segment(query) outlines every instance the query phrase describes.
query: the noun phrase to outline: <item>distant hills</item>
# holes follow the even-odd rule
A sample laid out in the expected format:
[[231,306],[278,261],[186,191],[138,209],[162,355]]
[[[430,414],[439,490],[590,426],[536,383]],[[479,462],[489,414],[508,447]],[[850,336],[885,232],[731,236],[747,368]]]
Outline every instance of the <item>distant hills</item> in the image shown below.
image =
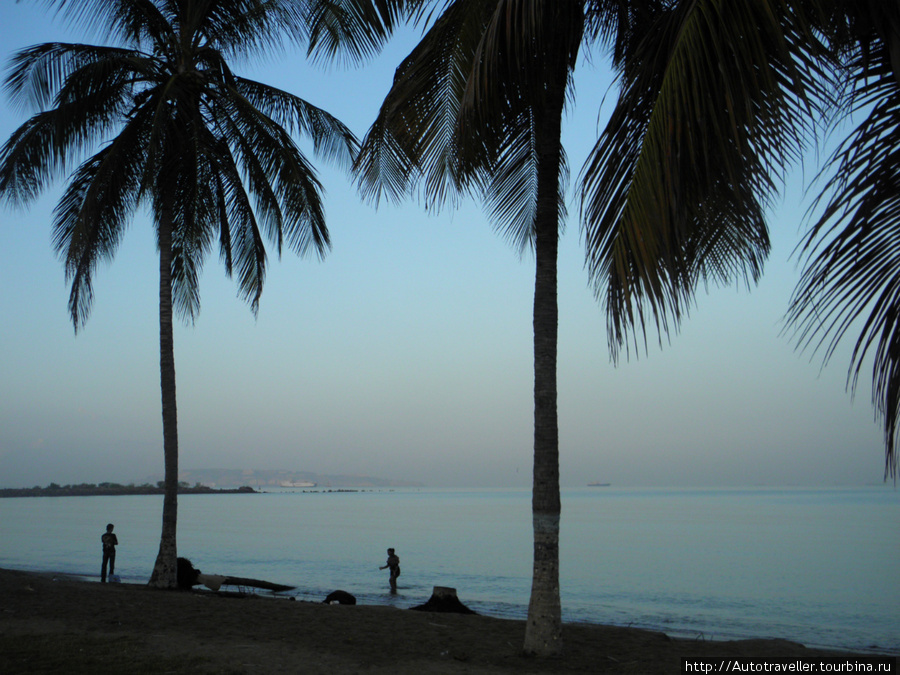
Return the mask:
[[[278,488],[291,484],[300,485],[313,482],[317,487],[331,488],[424,487],[423,483],[367,476],[343,474],[319,474],[312,472],[303,472],[282,470],[227,469],[202,468],[179,471],[179,481],[191,485],[200,485],[217,489],[228,489],[248,486],[255,489]],[[147,478],[146,482],[153,484],[162,479],[161,475]]]

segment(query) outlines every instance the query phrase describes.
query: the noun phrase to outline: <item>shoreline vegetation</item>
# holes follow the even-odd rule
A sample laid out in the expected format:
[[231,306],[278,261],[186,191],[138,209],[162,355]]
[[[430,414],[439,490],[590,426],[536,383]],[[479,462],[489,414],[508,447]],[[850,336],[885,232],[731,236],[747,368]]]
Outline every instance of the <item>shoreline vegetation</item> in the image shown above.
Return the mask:
[[[179,472],[179,494],[235,494],[264,493],[268,490],[294,489],[299,492],[356,492],[371,489],[424,488],[424,483],[363,475],[339,474],[320,474],[305,471],[199,468]],[[70,484],[64,485],[52,482],[45,487],[0,488],[0,498],[27,497],[164,495],[164,483],[161,476],[149,476],[139,483],[135,481],[124,484],[111,482]]]
[[802,659],[872,657],[866,654],[810,648],[787,640],[763,639],[728,641],[671,638],[663,633],[635,628],[587,624],[563,624],[564,654],[553,658],[530,658],[521,653],[526,621],[460,614],[439,614],[372,605],[329,605],[268,596],[197,591],[162,591],[135,584],[100,584],[56,574],[0,569],[0,672],[6,674],[35,672],[102,675],[123,672],[200,674],[295,673],[451,674],[458,673],[640,673],[649,675],[682,672],[682,659],[716,661],[750,658],[796,662]]
[[[107,482],[96,484],[59,485],[54,482],[45,487],[36,486],[29,488],[0,488],[0,498],[37,497],[103,496],[158,495],[164,495],[163,481],[154,485],[147,483],[140,485],[131,484],[125,485]],[[257,490],[249,486],[243,486],[235,488],[213,488],[198,484],[192,486],[184,482],[180,482],[178,490],[178,494],[256,494]]]

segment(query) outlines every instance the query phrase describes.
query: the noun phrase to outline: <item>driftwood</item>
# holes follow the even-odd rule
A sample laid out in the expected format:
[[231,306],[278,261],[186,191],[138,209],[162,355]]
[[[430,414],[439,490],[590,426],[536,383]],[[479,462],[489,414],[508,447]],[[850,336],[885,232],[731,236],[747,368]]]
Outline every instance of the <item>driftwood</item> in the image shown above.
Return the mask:
[[294,587],[261,580],[246,578],[225,576],[222,585],[230,585],[257,588],[277,592],[292,590]]
[[473,614],[478,614],[467,607],[458,599],[456,589],[448,587],[435,586],[431,597],[425,604],[413,607],[410,609],[417,611],[448,613]]
[[185,558],[177,558],[177,584],[179,588],[188,589],[201,584],[214,591],[218,591],[221,586],[233,586],[257,588],[277,592],[292,590],[294,587],[256,579],[218,575],[203,574],[199,569],[193,567],[191,561]]

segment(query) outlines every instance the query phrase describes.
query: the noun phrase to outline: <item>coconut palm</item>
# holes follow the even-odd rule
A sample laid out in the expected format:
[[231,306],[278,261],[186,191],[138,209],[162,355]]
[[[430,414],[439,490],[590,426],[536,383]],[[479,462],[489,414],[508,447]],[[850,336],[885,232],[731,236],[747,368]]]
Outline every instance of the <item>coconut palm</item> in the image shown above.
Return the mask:
[[[653,31],[671,30],[690,18],[691,10],[665,1],[588,0],[451,0],[419,4],[417,18],[434,22],[397,71],[394,82],[362,147],[356,166],[364,196],[376,202],[383,198],[398,200],[420,190],[430,208],[441,206],[463,192],[480,196],[499,230],[521,249],[532,248],[535,257],[534,334],[534,460],[533,493],[534,565],[524,651],[547,656],[560,650],[561,616],[559,585],[560,490],[556,374],[558,309],[557,302],[557,244],[564,218],[567,165],[561,142],[562,116],[573,90],[573,74],[581,48],[611,48],[617,64],[633,73],[650,44],[642,39]],[[677,325],[697,284],[712,280],[728,283],[736,278],[757,279],[769,245],[759,209],[747,208],[732,217],[718,218],[737,201],[749,202],[754,186],[743,184],[749,178],[765,186],[766,180],[742,165],[735,189],[720,175],[664,203],[643,206],[631,190],[636,159],[619,145],[606,152],[601,140],[583,175],[584,218],[590,272],[598,288],[610,288],[606,300],[613,353],[630,332],[652,316],[662,335]],[[637,152],[654,103],[646,98],[659,82],[641,80],[630,89],[643,116],[624,116],[611,133],[614,139],[629,138]],[[708,110],[714,123],[729,124],[727,108]],[[613,211],[604,211],[602,191],[609,189],[617,200]],[[620,169],[614,184],[607,185],[600,175]],[[789,98],[780,114],[790,113],[799,103]],[[666,35],[670,52],[676,48],[678,35]],[[735,151],[755,149],[746,144]],[[660,180],[659,174],[642,180]]]
[[77,332],[88,318],[93,299],[93,274],[100,262],[112,259],[126,227],[141,207],[151,215],[159,253],[161,398],[164,436],[165,486],[161,542],[149,585],[168,588],[176,585],[176,544],[178,445],[173,339],[173,313],[191,320],[199,309],[198,277],[207,254],[217,245],[227,275],[236,277],[240,295],[257,311],[266,271],[265,239],[273,243],[279,255],[284,245],[300,254],[324,255],[329,246],[320,184],[309,160],[290,137],[295,130],[307,135],[319,156],[349,165],[357,144],[349,130],[331,115],[296,96],[235,74],[228,62],[279,46],[281,36],[311,35],[309,16],[288,0],[48,0],[44,3],[62,10],[67,19],[100,27],[116,46],[49,43],[22,49],[12,58],[5,86],[15,101],[34,105],[39,111],[13,133],[0,152],[0,193],[13,204],[28,204],[54,178],[82,159],[70,175],[53,217],[53,240],[71,285],[68,310]]
[[[533,247],[536,265],[533,321],[534,343],[534,437],[533,510],[534,538],[533,582],[525,650],[546,655],[558,651],[561,621],[558,544],[560,511],[556,377],[557,337],[557,245],[563,209],[562,193],[565,164],[560,138],[562,115],[570,73],[579,43],[578,27],[562,31],[566,19],[543,17],[561,30],[535,33],[526,50],[502,42],[507,35],[501,6],[518,4],[479,0],[447,2],[433,25],[400,67],[375,123],[365,139],[357,166],[364,195],[376,202],[383,197],[399,200],[421,185],[430,207],[438,207],[464,191],[481,195],[503,233],[520,249]],[[561,15],[571,14],[572,3],[552,3]],[[527,61],[520,74],[514,71],[516,59]],[[517,31],[532,28],[509,19]],[[527,88],[528,78],[540,82],[532,91]],[[509,59],[503,64],[491,60],[495,56]],[[504,69],[499,77],[490,68]],[[494,96],[483,95],[495,87]]]

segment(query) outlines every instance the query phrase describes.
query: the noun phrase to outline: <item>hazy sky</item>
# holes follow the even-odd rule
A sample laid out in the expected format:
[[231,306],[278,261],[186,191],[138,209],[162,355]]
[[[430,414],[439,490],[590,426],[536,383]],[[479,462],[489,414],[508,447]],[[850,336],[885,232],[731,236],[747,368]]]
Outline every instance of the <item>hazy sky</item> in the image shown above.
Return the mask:
[[[533,255],[518,256],[474,204],[433,216],[414,203],[374,208],[361,202],[345,175],[317,161],[327,190],[326,210],[334,248],[324,261],[272,255],[258,319],[238,297],[215,254],[208,260],[201,281],[201,313],[193,326],[178,325],[175,340],[181,466],[270,469],[375,475],[441,486],[530,486],[532,458],[532,331]],[[575,202],[560,249],[559,394],[561,484],[574,487],[597,480],[622,485],[880,484],[883,473],[883,441],[870,404],[870,376],[862,379],[854,402],[845,390],[848,344],[823,371],[818,356],[799,352],[781,333],[789,296],[800,274],[793,249],[801,237],[804,203],[800,171],[770,220],[774,247],[762,282],[755,289],[715,288],[700,294],[691,316],[669,344],[614,367],[609,358],[603,312],[588,284]],[[150,222],[140,215],[126,234],[113,263],[96,274],[94,312],[76,337],[67,312],[68,288],[50,242],[52,212],[62,180],[27,210],[0,209],[0,487],[140,480],[163,469],[159,376],[157,260]],[[373,119],[398,63],[414,43],[409,35],[365,69],[312,69],[298,53],[235,67],[240,73],[289,90],[336,115],[362,136]],[[600,108],[611,79],[600,54],[576,68],[576,106],[565,121],[565,145],[576,176],[607,111]],[[31,2],[0,4],[0,42],[4,65],[14,50],[43,41],[83,39]],[[5,94],[0,101],[0,133],[4,141],[31,113],[13,108]]]

